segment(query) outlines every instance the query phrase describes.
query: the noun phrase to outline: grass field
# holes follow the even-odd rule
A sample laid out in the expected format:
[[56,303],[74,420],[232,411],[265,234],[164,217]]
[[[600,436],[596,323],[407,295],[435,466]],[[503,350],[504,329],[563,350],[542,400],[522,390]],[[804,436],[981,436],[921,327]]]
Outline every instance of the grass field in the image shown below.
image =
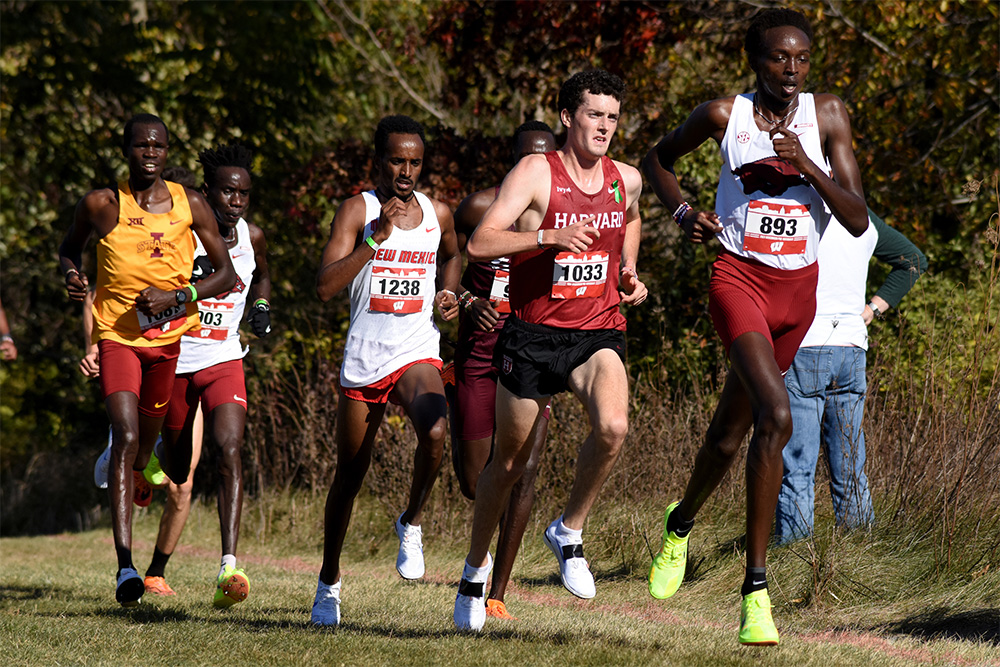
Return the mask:
[[[425,526],[426,578],[419,583],[401,581],[394,569],[396,542],[388,513],[370,497],[359,504],[351,529],[344,566],[343,625],[335,631],[314,629],[308,621],[321,555],[322,495],[296,494],[249,501],[244,513],[240,563],[251,577],[251,598],[225,612],[211,608],[213,579],[218,567],[218,524],[213,505],[196,504],[180,547],[169,563],[166,577],[179,595],[168,599],[145,595],[139,609],[123,610],[113,600],[113,546],[107,526],[84,533],[0,539],[0,663],[15,665],[115,664],[176,665],[560,665],[1000,665],[1000,572],[986,571],[950,582],[926,570],[929,544],[875,531],[871,536],[830,534],[771,553],[769,578],[782,645],[771,648],[741,648],[736,641],[742,564],[740,507],[706,514],[693,534],[689,578],[674,599],[656,602],[645,591],[650,547],[658,548],[659,508],[630,508],[627,514],[605,505],[597,510],[585,532],[588,555],[597,578],[598,596],[590,601],[577,600],[560,586],[554,560],[539,538],[547,518],[538,516],[529,528],[506,600],[517,621],[490,620],[480,636],[456,634],[450,617],[465,544],[460,527]],[[136,512],[134,559],[141,574],[151,556],[161,501],[158,496],[150,509]]]

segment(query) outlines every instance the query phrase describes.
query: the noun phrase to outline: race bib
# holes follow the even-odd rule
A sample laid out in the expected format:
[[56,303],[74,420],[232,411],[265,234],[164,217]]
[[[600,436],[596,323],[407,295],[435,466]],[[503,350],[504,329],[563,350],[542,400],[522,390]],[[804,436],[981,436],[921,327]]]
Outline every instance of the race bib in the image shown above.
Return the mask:
[[556,255],[554,263],[551,296],[557,299],[594,298],[603,295],[608,275],[609,253],[601,251],[574,254],[563,252]]
[[168,308],[158,314],[150,316],[143,313],[136,308],[135,312],[137,316],[141,333],[146,339],[154,339],[167,332],[176,329],[186,322],[187,311],[184,303]]
[[424,298],[428,291],[427,269],[421,268],[397,268],[374,265],[372,271],[370,293],[369,310],[377,312],[385,312],[405,314],[423,311]]
[[199,330],[188,330],[185,335],[195,338],[208,340],[223,341],[227,339],[232,323],[235,310],[234,304],[225,302],[207,300],[198,302],[201,327]]
[[491,287],[490,296],[490,301],[495,302],[495,309],[500,313],[510,313],[511,309],[509,299],[509,271],[497,270],[494,275],[494,279]]
[[748,207],[744,230],[743,250],[774,255],[786,255],[803,254],[806,250],[809,231],[813,223],[809,205],[789,204],[751,200]]

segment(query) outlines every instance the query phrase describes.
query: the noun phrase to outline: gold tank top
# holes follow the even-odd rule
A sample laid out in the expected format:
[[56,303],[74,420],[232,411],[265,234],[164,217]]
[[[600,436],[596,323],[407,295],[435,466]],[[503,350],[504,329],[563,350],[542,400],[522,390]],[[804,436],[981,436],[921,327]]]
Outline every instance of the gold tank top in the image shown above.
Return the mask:
[[111,340],[138,347],[157,347],[173,343],[187,330],[199,326],[198,307],[192,303],[174,306],[155,316],[147,316],[136,310],[135,301],[140,291],[149,285],[169,292],[188,284],[192,270],[195,242],[191,227],[193,220],[185,189],[181,184],[165,181],[174,205],[168,213],[151,213],[139,207],[126,180],[118,185],[119,216],[117,226],[97,243],[97,260],[98,264],[95,300],[93,310],[95,322],[93,340]]

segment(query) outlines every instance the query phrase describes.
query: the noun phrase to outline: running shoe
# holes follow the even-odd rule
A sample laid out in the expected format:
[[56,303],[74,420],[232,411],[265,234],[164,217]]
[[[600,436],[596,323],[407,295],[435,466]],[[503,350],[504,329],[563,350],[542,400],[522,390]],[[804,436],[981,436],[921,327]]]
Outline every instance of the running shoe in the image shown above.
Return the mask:
[[135,504],[140,507],[146,507],[150,504],[152,497],[152,488],[145,478],[142,471],[133,470],[134,484],[134,495],[133,499]]
[[[143,471],[143,475],[150,485],[157,487],[161,487],[167,484],[168,478],[166,474],[162,469],[156,451],[156,445],[150,455],[149,462]],[[159,437],[157,443],[158,446],[162,441]]]
[[318,583],[317,590],[312,608],[311,621],[315,626],[337,626],[340,622],[340,602],[341,582],[331,585],[324,584],[320,579]]
[[134,568],[129,567],[119,570],[116,583],[116,599],[123,607],[132,608],[137,607],[140,603],[142,595],[145,591],[143,580]]
[[517,618],[511,615],[507,610],[503,601],[492,599],[488,599],[486,602],[486,607],[485,611],[486,615],[494,618],[510,620],[517,620]]
[[746,645],[777,645],[779,641],[779,636],[773,621],[771,611],[771,605],[767,589],[761,589],[744,596],[741,605],[741,616],[739,636],[739,643]]
[[597,594],[594,579],[583,553],[582,541],[577,541],[558,534],[557,527],[560,520],[558,518],[544,531],[543,540],[557,558],[560,566],[560,578],[565,588],[577,597],[584,599],[591,599]]
[[649,592],[654,598],[665,599],[674,595],[680,586],[685,574],[688,542],[691,533],[682,538],[677,537],[674,533],[667,530],[666,525],[670,515],[680,503],[679,501],[670,505],[666,510],[664,521],[663,543],[661,551],[654,559],[649,576]]
[[107,489],[110,463],[112,440],[110,429],[109,431],[108,444],[99,457],[94,467],[94,481],[96,486],[101,489]]
[[453,389],[456,384],[456,378],[454,362],[450,362],[444,365],[440,373],[442,382],[446,388]]
[[231,566],[226,565],[222,573],[218,576],[216,589],[213,599],[213,606],[217,608],[226,608],[243,601],[248,597],[250,590],[250,585],[248,577],[242,569],[236,569]]
[[453,614],[453,620],[456,628],[462,631],[469,630],[477,632],[483,628],[487,614],[485,603],[485,586],[493,564],[492,557],[487,553],[487,566],[485,573],[477,574],[470,572],[471,568],[466,564],[463,570],[463,575],[460,581]]
[[403,579],[412,580],[420,579],[425,574],[425,567],[422,549],[422,531],[420,526],[413,526],[401,523],[402,513],[395,523],[395,530],[400,541],[396,564],[397,571]]
[[146,576],[144,579],[144,588],[146,593],[154,594],[160,596],[176,596],[175,592],[167,583],[164,577],[156,576]]

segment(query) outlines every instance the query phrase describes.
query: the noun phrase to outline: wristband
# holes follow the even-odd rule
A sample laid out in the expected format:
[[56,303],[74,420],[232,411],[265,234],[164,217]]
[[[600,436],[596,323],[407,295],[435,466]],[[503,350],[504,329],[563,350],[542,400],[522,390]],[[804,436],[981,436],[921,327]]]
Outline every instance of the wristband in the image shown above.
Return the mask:
[[466,290],[458,299],[461,306],[464,310],[468,310],[471,306],[473,302],[477,299],[470,291]]
[[269,303],[267,299],[263,298],[259,298],[254,302],[253,307],[256,308],[262,305],[265,309],[269,310]]
[[188,284],[186,287],[190,290],[191,296],[190,300],[193,304],[193,302],[198,300],[198,296],[197,291],[193,284]]
[[66,271],[64,275],[64,279],[68,281],[70,277],[70,274],[73,274],[80,275],[80,272],[75,268],[71,268]]
[[544,249],[543,240],[543,230],[539,228],[537,236],[537,245],[539,249]]
[[681,203],[679,207],[675,211],[673,215],[674,220],[679,226],[683,224],[684,216],[693,209],[686,201]]
[[368,236],[365,240],[367,244],[372,250],[377,252],[381,245],[373,240],[372,236]]

